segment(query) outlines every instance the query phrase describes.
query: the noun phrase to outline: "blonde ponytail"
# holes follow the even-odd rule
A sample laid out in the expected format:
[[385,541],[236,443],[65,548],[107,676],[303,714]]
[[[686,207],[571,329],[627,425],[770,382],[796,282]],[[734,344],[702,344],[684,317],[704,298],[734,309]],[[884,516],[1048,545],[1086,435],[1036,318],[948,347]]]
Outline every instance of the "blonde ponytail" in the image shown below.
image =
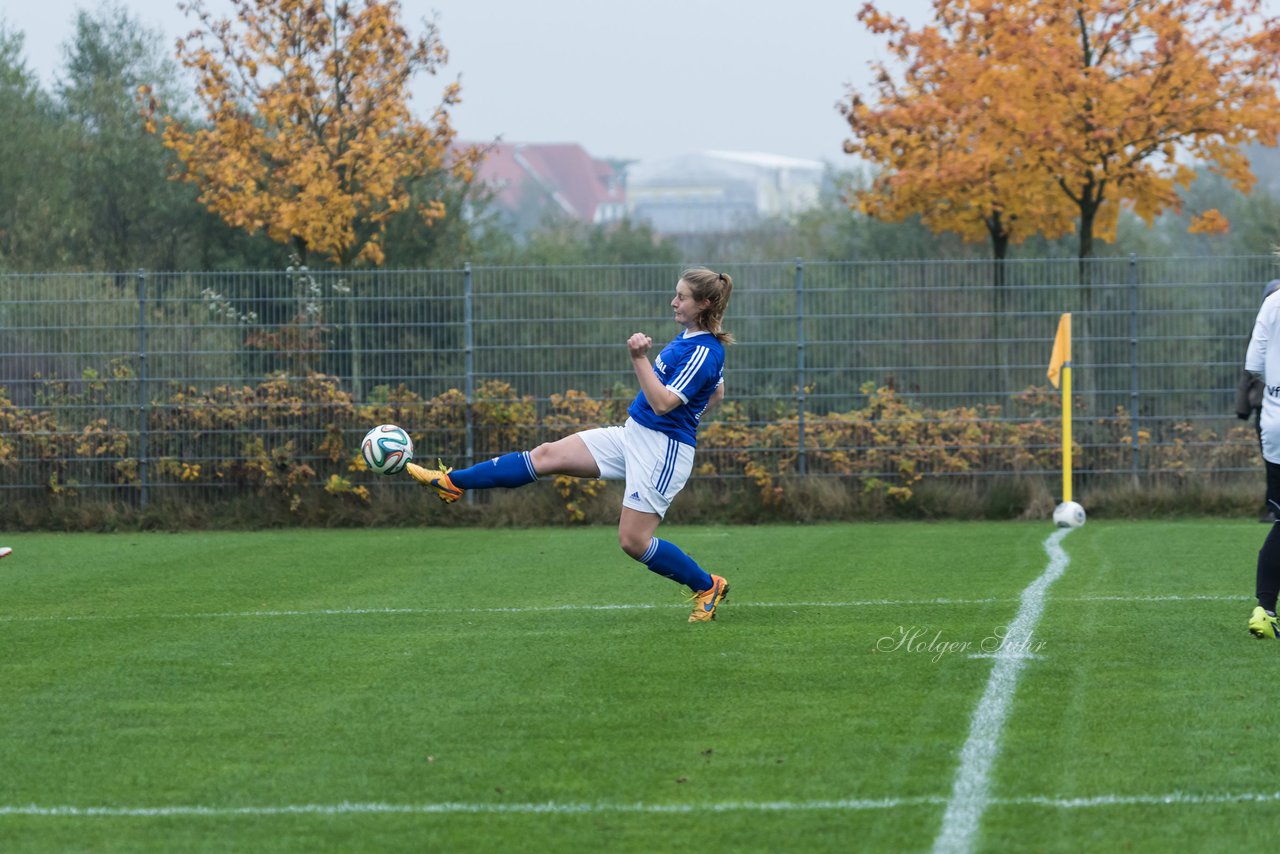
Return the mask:
[[727,274],[716,272],[706,268],[698,267],[688,269],[681,274],[681,279],[689,284],[693,299],[699,301],[706,300],[710,303],[702,312],[698,319],[699,326],[711,333],[723,344],[734,344],[734,335],[722,329],[722,324],[733,286],[732,278]]

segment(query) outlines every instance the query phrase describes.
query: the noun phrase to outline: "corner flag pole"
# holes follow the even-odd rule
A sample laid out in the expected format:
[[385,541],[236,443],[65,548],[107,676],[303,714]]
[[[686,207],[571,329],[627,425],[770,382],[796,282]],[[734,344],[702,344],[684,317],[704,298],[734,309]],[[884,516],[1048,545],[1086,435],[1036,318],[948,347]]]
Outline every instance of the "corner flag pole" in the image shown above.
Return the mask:
[[[1070,357],[1063,365],[1062,380],[1062,407],[1063,437],[1062,455],[1063,485],[1062,490],[1063,502],[1073,501],[1072,492],[1072,419],[1071,401],[1072,387],[1071,381],[1072,371]],[[1069,315],[1067,315],[1068,321],[1068,353],[1070,349],[1070,336]]]
[[1063,438],[1062,453],[1063,486],[1062,491],[1064,503],[1072,500],[1072,456],[1071,363],[1071,313],[1064,313],[1060,317],[1047,374],[1049,380],[1054,387],[1059,387],[1059,379],[1061,377]]

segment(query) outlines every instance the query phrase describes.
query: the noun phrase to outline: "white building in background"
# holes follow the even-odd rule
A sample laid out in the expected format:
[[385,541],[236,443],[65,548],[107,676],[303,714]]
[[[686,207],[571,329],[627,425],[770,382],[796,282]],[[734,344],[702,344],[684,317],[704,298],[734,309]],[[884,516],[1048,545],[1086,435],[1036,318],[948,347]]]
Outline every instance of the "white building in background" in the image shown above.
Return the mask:
[[630,166],[627,177],[627,208],[631,219],[649,222],[657,232],[664,234],[700,234],[730,231],[770,218],[791,216],[817,205],[826,169],[824,162],[755,152],[707,151],[652,161],[641,161]]

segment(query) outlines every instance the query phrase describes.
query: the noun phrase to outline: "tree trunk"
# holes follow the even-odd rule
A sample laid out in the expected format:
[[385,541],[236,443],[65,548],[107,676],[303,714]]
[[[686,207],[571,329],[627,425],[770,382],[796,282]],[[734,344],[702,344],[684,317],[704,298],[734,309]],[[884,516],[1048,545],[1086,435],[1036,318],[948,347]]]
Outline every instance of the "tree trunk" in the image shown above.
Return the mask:
[[1081,212],[1079,233],[1078,270],[1079,283],[1083,290],[1086,301],[1086,308],[1092,308],[1092,266],[1091,262],[1094,248],[1094,238],[1093,231],[1098,203],[1091,200],[1081,203]]
[[[1081,299],[1079,312],[1073,317],[1073,381],[1078,377],[1080,382],[1073,382],[1079,399],[1083,401],[1088,412],[1096,412],[1098,403],[1096,392],[1100,378],[1092,375],[1095,362],[1095,350],[1092,338],[1093,316],[1097,308],[1097,296],[1095,288],[1094,239],[1094,229],[1097,211],[1102,202],[1098,188],[1091,185],[1079,204],[1080,212],[1078,270],[1078,281]],[[1078,365],[1090,366],[1084,373],[1077,373],[1074,369]]]
[[999,214],[995,214],[987,223],[991,240],[993,256],[992,273],[992,313],[991,334],[999,364],[999,390],[1002,408],[1006,407],[1016,392],[1005,344],[1007,331],[1007,270],[1006,259],[1010,241]]

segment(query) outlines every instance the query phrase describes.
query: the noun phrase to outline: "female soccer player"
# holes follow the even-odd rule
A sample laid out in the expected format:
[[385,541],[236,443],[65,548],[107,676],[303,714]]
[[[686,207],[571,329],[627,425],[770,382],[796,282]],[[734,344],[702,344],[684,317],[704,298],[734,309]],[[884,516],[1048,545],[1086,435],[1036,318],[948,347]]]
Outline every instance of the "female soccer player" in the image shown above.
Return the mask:
[[709,574],[677,546],[653,536],[673,498],[684,486],[692,470],[700,416],[723,399],[724,346],[734,339],[720,328],[732,288],[730,276],[703,268],[692,268],[680,275],[671,304],[675,322],[684,328],[650,364],[648,355],[653,340],[638,332],[626,341],[640,390],[629,409],[626,424],[586,430],[526,451],[510,453],[456,472],[439,463],[437,469],[427,469],[410,462],[406,468],[417,481],[433,489],[441,500],[449,504],[461,497],[466,489],[524,486],[547,474],[626,481],[618,532],[622,550],[654,572],[691,588],[695,604],[689,622],[714,621],[718,605],[726,598],[730,586],[723,576]]

